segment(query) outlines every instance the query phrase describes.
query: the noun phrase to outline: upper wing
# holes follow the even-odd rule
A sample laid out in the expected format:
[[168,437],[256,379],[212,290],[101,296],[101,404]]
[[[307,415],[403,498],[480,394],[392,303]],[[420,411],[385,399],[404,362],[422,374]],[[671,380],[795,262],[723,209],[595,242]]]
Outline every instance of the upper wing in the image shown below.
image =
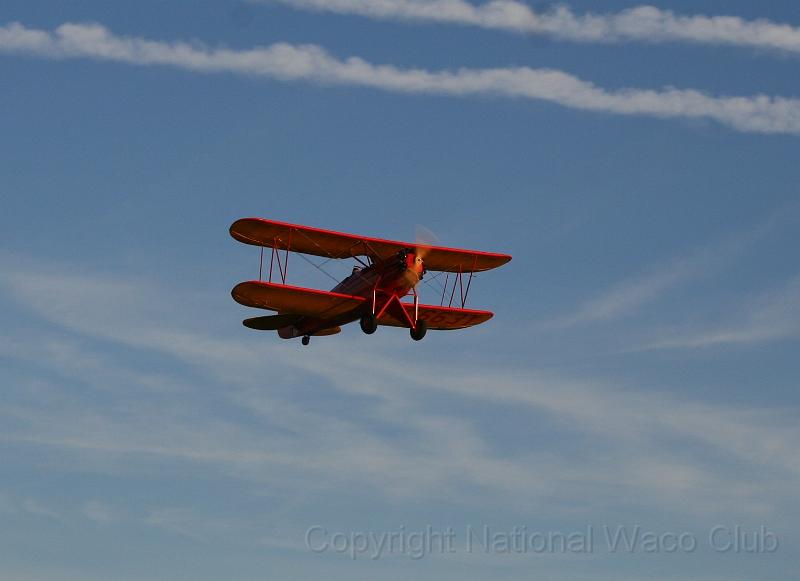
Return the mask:
[[[452,330],[465,328],[480,324],[492,318],[493,313],[486,311],[419,304],[419,319],[424,319],[428,329],[437,330]],[[399,319],[387,311],[377,322],[382,325],[404,327],[408,326],[405,320]],[[400,303],[412,319],[414,318],[414,305],[409,303]]]
[[231,292],[233,298],[239,303],[246,306],[272,310],[282,313],[293,314],[325,319],[333,318],[350,311],[362,305],[366,301],[363,297],[258,281],[248,281],[236,285]]
[[511,255],[470,250],[454,249],[421,244],[393,241],[355,235],[257,218],[246,218],[235,221],[230,228],[231,236],[241,242],[252,245],[272,247],[282,250],[289,250],[329,258],[348,258],[356,256],[370,256],[377,259],[387,258],[403,249],[415,249],[423,253],[426,269],[434,271],[463,272],[477,272],[499,267],[511,259]]

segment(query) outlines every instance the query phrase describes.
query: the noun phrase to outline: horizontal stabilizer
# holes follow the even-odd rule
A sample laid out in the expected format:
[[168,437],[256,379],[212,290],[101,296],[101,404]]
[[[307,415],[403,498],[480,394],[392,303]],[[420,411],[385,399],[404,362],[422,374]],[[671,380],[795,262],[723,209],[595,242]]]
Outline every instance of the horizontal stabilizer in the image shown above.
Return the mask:
[[287,314],[281,315],[263,316],[246,319],[243,321],[243,325],[251,329],[267,331],[280,329],[294,324],[302,318],[303,315]]
[[335,327],[331,327],[312,333],[313,336],[327,336],[337,334],[341,332],[341,327],[337,326]]

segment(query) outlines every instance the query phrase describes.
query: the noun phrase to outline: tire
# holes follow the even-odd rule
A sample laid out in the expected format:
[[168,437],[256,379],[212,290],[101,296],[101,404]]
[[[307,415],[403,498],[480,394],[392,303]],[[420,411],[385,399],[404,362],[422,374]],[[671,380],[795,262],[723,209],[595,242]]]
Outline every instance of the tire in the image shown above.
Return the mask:
[[417,321],[416,329],[410,329],[410,335],[413,340],[418,341],[422,339],[426,335],[427,327],[426,322],[421,319]]
[[360,321],[360,325],[362,330],[365,334],[372,334],[376,331],[378,326],[376,318],[374,314],[370,313],[365,315],[361,317]]

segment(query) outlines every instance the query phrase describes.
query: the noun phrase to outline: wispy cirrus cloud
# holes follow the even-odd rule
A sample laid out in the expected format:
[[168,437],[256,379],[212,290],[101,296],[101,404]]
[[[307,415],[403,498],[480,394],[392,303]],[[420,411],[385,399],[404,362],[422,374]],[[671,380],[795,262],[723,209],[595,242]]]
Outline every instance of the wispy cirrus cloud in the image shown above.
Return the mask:
[[55,510],[43,504],[37,499],[31,497],[15,498],[4,491],[0,490],[0,514],[24,514],[36,517],[43,517],[54,520],[62,520],[63,516]]
[[727,322],[710,323],[701,328],[694,324],[687,329],[671,332],[634,350],[685,349],[733,345],[746,345],[800,337],[800,275],[788,281],[780,288],[763,292],[740,305]]
[[[689,513],[737,509],[759,514],[782,502],[800,479],[800,456],[792,445],[799,434],[790,414],[780,408],[751,410],[674,398],[665,393],[617,388],[596,379],[576,380],[529,369],[453,369],[416,359],[413,374],[395,346],[387,354],[376,348],[368,360],[351,356],[355,350],[347,336],[316,344],[314,357],[286,356],[292,345],[209,337],[210,329],[195,330],[182,321],[170,297],[188,297],[153,284],[113,276],[8,266],[0,278],[4,295],[25,306],[37,317],[79,336],[170,356],[199,370],[200,386],[190,395],[169,390],[137,390],[137,374],[96,351],[74,358],[42,358],[37,343],[4,351],[16,360],[27,356],[77,382],[90,360],[89,376],[69,398],[62,387],[26,395],[24,388],[4,407],[2,437],[7,443],[58,449],[70,454],[170,465],[178,461],[220,470],[227,475],[282,488],[314,481],[327,488],[359,486],[363,493],[424,499],[468,498],[486,491],[514,496],[517,508],[522,499],[536,510],[591,497],[602,506],[652,502]],[[431,394],[465,405],[492,406],[494,421],[523,411],[526,419],[549,426],[547,439],[523,438],[523,445],[497,444],[475,418],[427,401]],[[324,389],[349,402],[347,415],[293,395],[295,390],[315,377],[325,382]],[[116,370],[122,386],[102,392],[116,404],[110,408],[97,403],[95,377],[109,377]],[[581,442],[578,450],[552,445],[552,439]],[[73,353],[91,348],[75,343]],[[125,299],[126,311],[119,312],[120,296]],[[764,490],[772,491],[771,501],[765,501]]]
[[800,53],[800,27],[764,19],[748,20],[736,16],[716,15],[681,15],[649,5],[636,6],[616,13],[598,14],[592,13],[578,14],[565,5],[558,5],[548,10],[537,12],[525,3],[513,0],[498,0],[482,3],[475,3],[464,0],[251,0],[258,4],[283,4],[300,9],[358,15],[376,19],[458,24],[525,34],[545,35],[559,39],[581,42],[681,42],[714,45],[726,45]]
[[548,102],[573,109],[615,114],[681,119],[710,119],[742,132],[800,134],[800,99],[761,95],[747,96],[713,96],[697,90],[667,87],[659,90],[633,88],[609,90],[559,70],[518,67],[442,70],[438,71],[373,64],[359,57],[339,59],[318,46],[280,43],[246,50],[211,48],[195,43],[154,41],[142,38],[118,36],[98,24],[64,24],[52,31],[28,28],[16,22],[0,27],[0,53],[28,54],[53,59],[84,58],[146,66],[153,65],[170,66],[202,73],[229,73],[270,78],[285,81],[301,81],[372,88],[397,93],[466,96],[490,95]]
[[661,267],[619,282],[599,295],[582,303],[573,312],[541,323],[538,328],[545,330],[569,328],[578,325],[609,320],[636,312],[644,305],[659,298],[667,291],[699,274],[703,266],[708,263],[708,252],[702,251],[697,254],[676,259]]
[[96,500],[89,500],[83,504],[81,511],[83,516],[89,520],[97,523],[104,524],[110,523],[118,519],[118,515],[113,507],[104,502]]
[[772,214],[752,227],[696,248],[684,255],[655,263],[643,272],[627,277],[580,304],[571,312],[543,322],[538,326],[542,329],[562,329],[578,325],[610,320],[635,313],[642,307],[658,299],[673,288],[714,273],[725,267],[745,250],[769,233],[789,223],[796,224],[799,206],[790,205]]

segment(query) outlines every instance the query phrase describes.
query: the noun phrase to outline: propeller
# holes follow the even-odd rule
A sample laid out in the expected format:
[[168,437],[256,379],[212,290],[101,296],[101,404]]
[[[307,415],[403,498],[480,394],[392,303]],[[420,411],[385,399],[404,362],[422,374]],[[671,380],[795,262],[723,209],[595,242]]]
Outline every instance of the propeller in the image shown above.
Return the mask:
[[439,245],[439,238],[428,228],[418,223],[415,227],[415,252],[417,256],[424,260],[425,256],[428,252],[431,246],[435,246]]

